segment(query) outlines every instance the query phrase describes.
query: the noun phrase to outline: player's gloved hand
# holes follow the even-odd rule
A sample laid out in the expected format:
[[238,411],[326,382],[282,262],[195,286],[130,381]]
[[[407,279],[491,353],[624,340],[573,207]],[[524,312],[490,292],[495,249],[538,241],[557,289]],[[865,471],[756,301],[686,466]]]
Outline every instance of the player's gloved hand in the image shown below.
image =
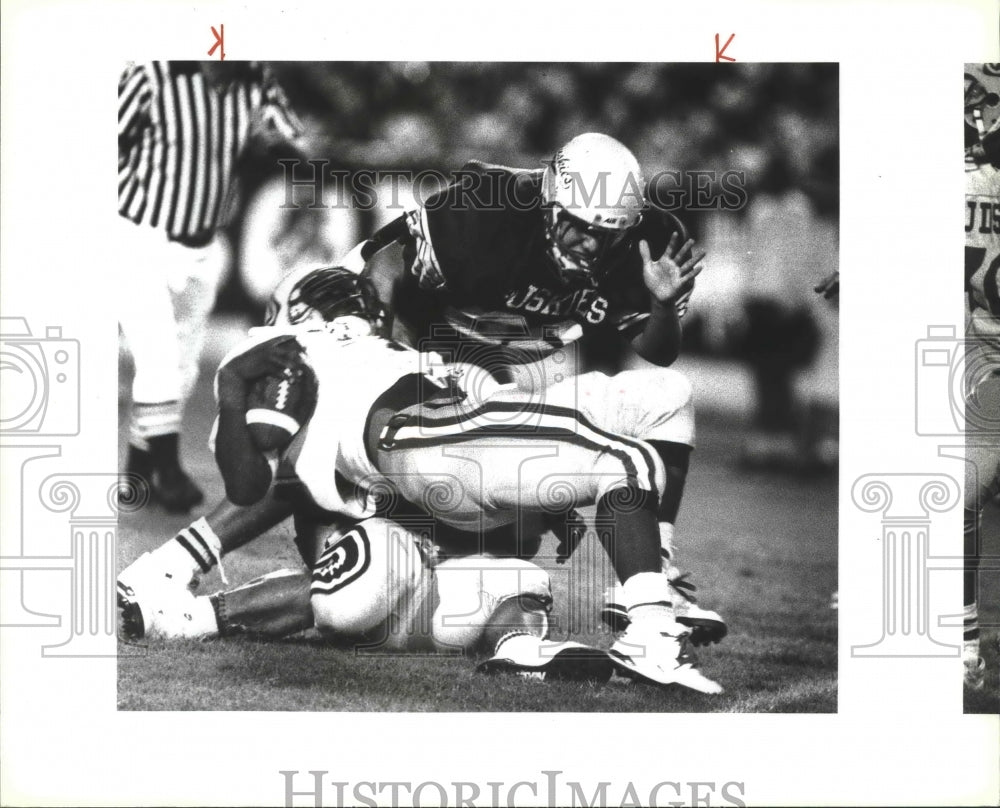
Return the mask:
[[281,374],[285,372],[294,372],[303,365],[302,348],[293,335],[284,334],[267,340],[256,345],[232,359],[220,368],[217,376],[220,405],[243,403],[249,383],[264,376]]
[[663,254],[657,261],[652,259],[648,243],[640,239],[639,246],[640,255],[643,261],[643,276],[646,287],[654,299],[663,304],[674,304],[683,299],[685,303],[694,287],[695,279],[704,267],[701,263],[706,254],[704,250],[694,251],[694,239],[689,239],[681,245],[679,233],[674,232]]
[[815,292],[823,295],[825,299],[836,299],[839,295],[839,271],[838,269],[818,283],[814,288]]

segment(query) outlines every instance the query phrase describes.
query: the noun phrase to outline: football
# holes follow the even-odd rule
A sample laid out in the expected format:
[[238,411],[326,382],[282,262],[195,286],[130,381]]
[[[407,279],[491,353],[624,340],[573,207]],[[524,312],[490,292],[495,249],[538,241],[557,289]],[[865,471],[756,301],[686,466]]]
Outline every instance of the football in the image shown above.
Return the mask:
[[248,394],[246,420],[251,435],[258,448],[264,451],[279,450],[287,447],[295,435],[310,418],[316,406],[318,385],[314,371],[307,365],[303,364],[297,369],[287,369],[279,375],[272,374],[262,377],[254,382]]

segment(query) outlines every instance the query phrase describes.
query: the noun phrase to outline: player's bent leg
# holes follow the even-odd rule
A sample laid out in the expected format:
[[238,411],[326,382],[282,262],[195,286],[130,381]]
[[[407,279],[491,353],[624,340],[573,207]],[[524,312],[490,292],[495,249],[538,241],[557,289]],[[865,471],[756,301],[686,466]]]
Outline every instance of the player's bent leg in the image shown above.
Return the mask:
[[662,570],[659,549],[659,537],[655,511],[656,501],[649,493],[626,487],[611,490],[599,500],[595,527],[622,585],[622,601],[627,609],[628,627],[613,645],[610,653],[622,673],[630,677],[662,685],[678,684],[706,693],[719,693],[723,688],[701,673],[688,647],[690,630],[676,620],[672,602],[674,598],[669,580]]
[[[644,368],[624,372],[608,377],[598,374],[584,374],[579,380],[587,394],[581,397],[587,404],[582,409],[604,428],[642,440],[653,449],[664,467],[665,483],[657,513],[662,568],[672,583],[673,592],[672,601],[678,621],[690,628],[692,645],[703,645],[721,641],[729,631],[719,613],[700,606],[693,594],[696,588],[676,565],[675,528],[695,440],[694,410],[691,385],[685,376],[670,368]],[[607,590],[602,616],[616,632],[627,627],[627,612],[621,601],[620,585]]]
[[319,557],[311,575],[311,602],[317,628],[328,638],[369,639],[374,631],[386,625],[405,610],[409,602],[427,588],[429,577],[420,548],[419,538],[396,523],[382,518],[372,518],[359,523],[334,539]]

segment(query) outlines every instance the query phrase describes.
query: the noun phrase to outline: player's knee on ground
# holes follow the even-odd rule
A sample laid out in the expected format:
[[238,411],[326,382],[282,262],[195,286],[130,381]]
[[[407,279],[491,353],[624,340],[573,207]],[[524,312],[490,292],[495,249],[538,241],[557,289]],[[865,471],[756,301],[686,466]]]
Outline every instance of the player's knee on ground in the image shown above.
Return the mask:
[[[484,555],[476,555],[446,561],[436,567],[435,574],[439,603],[432,617],[432,634],[435,645],[439,650],[473,650],[478,647],[487,625],[500,605],[510,599],[526,596],[543,603],[551,603],[551,588],[548,574],[533,563],[518,559],[500,559]],[[497,622],[511,621],[514,605],[506,607]]]
[[423,561],[416,536],[390,520],[374,518],[360,523],[345,533],[323,551],[313,571],[311,583],[311,600],[317,628],[326,636],[351,637],[361,636],[384,623],[416,587],[423,572]]

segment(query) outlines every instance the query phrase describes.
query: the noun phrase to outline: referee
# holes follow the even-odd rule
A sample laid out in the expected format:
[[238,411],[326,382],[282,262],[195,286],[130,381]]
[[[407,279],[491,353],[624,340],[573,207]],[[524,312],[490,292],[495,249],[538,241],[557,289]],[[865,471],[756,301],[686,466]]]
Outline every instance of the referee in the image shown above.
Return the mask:
[[203,500],[203,493],[182,468],[179,458],[179,432],[183,407],[194,386],[207,320],[226,261],[226,247],[216,237],[233,187],[234,165],[244,147],[254,137],[296,141],[302,130],[280,87],[263,64],[254,62],[153,62],[127,65],[119,83],[117,268],[119,281],[119,324],[135,364],[127,471],[141,476],[148,484],[152,499],[171,512],[186,512]]

